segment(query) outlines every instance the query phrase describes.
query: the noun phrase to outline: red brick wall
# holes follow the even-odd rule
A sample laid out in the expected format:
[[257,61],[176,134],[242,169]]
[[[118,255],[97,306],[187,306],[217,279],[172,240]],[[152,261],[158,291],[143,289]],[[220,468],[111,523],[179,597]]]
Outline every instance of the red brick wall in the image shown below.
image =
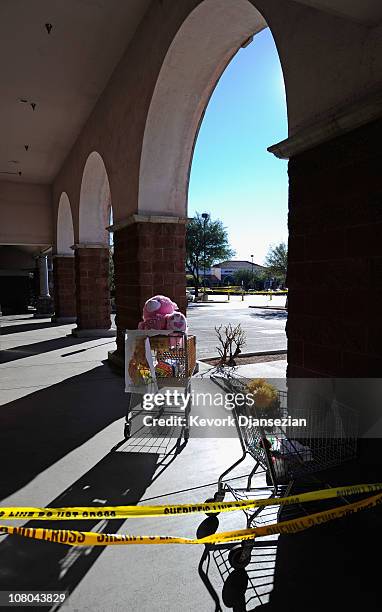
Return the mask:
[[55,313],[56,317],[76,317],[76,312],[75,278],[75,270],[74,257],[60,257],[58,256],[53,259],[54,297]]
[[185,225],[176,223],[150,223],[143,222],[130,225],[119,230],[114,233],[114,253],[116,300],[117,349],[119,354],[123,355],[123,334],[125,329],[134,329],[141,319],[144,302],[155,294],[162,294],[171,298],[177,303],[180,310],[185,313],[186,309],[185,244]]
[[75,253],[76,296],[77,302],[77,324],[79,329],[109,329],[111,325],[110,316],[109,268],[109,250],[106,248],[76,248]]
[[380,143],[382,138],[382,121],[378,121],[323,144],[290,160],[289,165],[290,190],[289,195],[289,265],[288,269],[289,307],[287,330],[288,338],[288,376],[335,376],[351,377],[382,376],[382,156]]

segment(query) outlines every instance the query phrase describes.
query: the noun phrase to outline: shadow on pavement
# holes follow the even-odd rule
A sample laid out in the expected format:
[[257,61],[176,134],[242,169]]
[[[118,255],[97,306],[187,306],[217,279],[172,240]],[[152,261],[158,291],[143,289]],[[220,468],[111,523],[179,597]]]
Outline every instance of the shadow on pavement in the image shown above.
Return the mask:
[[[148,486],[169,467],[186,445],[180,438],[174,440],[174,430],[170,428],[167,432],[162,431],[161,439],[151,436],[132,438],[117,445],[100,461],[58,497],[47,505],[50,507],[136,505],[143,496]],[[102,553],[106,547],[76,547],[24,538],[20,536],[8,536],[0,543],[0,590],[47,590],[72,592]],[[126,520],[93,519],[88,521],[31,521],[25,526],[86,531],[95,531],[99,533],[116,533]]]
[[0,499],[7,497],[27,484],[37,475],[76,448],[84,443],[113,422],[126,414],[126,397],[120,377],[112,373],[108,365],[102,365],[90,371],[3,405],[0,411],[0,465],[9,465],[11,469],[2,471],[0,482]]
[[267,310],[260,311],[262,310],[254,312],[250,312],[250,316],[253,318],[258,318],[270,320],[287,320],[289,314],[285,311],[265,311]]
[[[336,524],[324,525],[291,535],[280,536],[277,542],[258,541],[256,547],[252,552],[251,563],[244,569],[232,569],[227,561],[228,551],[215,553],[206,549],[202,556],[199,567],[199,574],[213,601],[215,610],[221,610],[220,601],[236,612],[248,612],[254,610],[261,612],[321,612],[325,610],[345,610],[349,612],[358,612],[363,609],[373,612],[380,611],[380,565],[377,559],[380,550],[382,521],[376,510],[368,510],[363,513],[341,520]],[[220,588],[214,588],[209,579],[209,568],[212,561],[217,563],[221,578]]]
[[2,324],[0,318],[0,335],[6,335],[31,331],[50,328],[61,327],[69,324],[66,323],[56,323],[48,321],[40,322],[39,323],[37,318],[35,323],[16,324],[6,325]]
[[380,567],[371,551],[380,549],[380,537],[381,521],[376,525],[376,513],[370,509],[361,514],[341,520],[336,524],[324,525],[297,534],[280,537],[278,542],[273,592],[271,592],[269,603],[258,609],[268,612],[277,612],[281,610],[288,612],[303,612],[307,611],[318,612],[327,609],[354,612],[364,609],[375,612],[381,609],[379,584],[380,578]]
[[[379,553],[382,542],[382,515],[380,506],[294,534],[255,540],[249,565],[243,569],[233,569],[228,560],[229,545],[205,547],[199,566],[199,575],[210,594],[215,610],[221,610],[221,602],[228,608],[238,612],[255,610],[261,612],[321,612],[325,610],[345,610],[349,612],[358,612],[363,609],[373,612],[381,610],[380,593],[380,572]],[[359,462],[324,474],[334,486],[351,482],[378,482],[376,477],[380,470],[380,466],[369,467]],[[277,523],[307,514],[342,505],[343,501],[334,499],[308,503],[303,506],[285,506],[278,516]],[[198,527],[198,536],[218,532],[218,518],[209,517]],[[211,562],[215,564],[220,576],[220,586],[213,585],[210,579]],[[357,501],[360,497],[354,496],[347,501]],[[291,492],[299,492],[297,487]]]
[[209,307],[213,306],[215,302],[195,302],[197,303],[192,303],[187,305],[187,310]]
[[[382,516],[381,507],[377,507],[288,536],[280,536],[278,541],[273,590],[268,605],[263,607],[265,612],[276,612],[282,607],[285,612],[302,612],[308,609],[314,612],[318,612],[328,608],[353,612],[365,609],[373,612],[381,609],[380,594],[380,563],[375,561],[382,544]],[[364,453],[356,461],[347,463],[322,473],[319,478],[326,482],[330,482],[332,486],[345,485],[351,483],[376,482],[380,481],[380,459],[378,464],[370,465],[368,454]],[[279,521],[289,520],[288,506],[280,514]],[[321,510],[313,504],[306,504],[305,506],[311,513]],[[341,505],[338,499],[325,503],[332,507]],[[370,446],[381,448],[380,440],[375,440]],[[358,501],[361,496],[354,496],[347,501]]]
[[[102,553],[105,547],[76,547],[24,538],[20,536],[8,536],[0,544],[0,590],[59,590],[72,592],[77,585]],[[134,453],[112,452],[107,455],[61,495],[50,503],[49,507],[135,505],[143,495],[150,482],[157,467],[158,455],[154,453]],[[43,527],[48,528],[116,533],[125,520],[104,520],[60,521],[30,521],[27,527]]]
[[11,362],[28,357],[41,354],[48,352],[76,346],[84,343],[85,342],[89,342],[90,338],[75,338],[69,335],[69,336],[52,339],[35,343],[29,343],[25,345],[18,346],[14,348],[6,349],[0,351],[0,364],[8,363]]

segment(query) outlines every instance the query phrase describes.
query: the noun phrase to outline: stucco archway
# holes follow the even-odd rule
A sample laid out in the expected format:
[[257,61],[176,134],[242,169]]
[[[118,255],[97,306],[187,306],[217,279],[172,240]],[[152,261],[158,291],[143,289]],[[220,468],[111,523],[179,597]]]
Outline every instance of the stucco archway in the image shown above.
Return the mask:
[[[222,73],[236,52],[249,41],[251,37],[267,27],[265,19],[249,0],[203,0],[179,25],[172,37],[158,72],[146,118],[140,157],[137,215],[131,216],[116,225],[116,294],[118,338],[118,351],[123,354],[124,329],[136,327],[144,301],[156,293],[163,293],[172,297],[184,312],[186,308],[185,273],[185,223],[187,215],[187,199],[191,162],[197,134],[209,99]],[[135,264],[130,271],[126,269],[126,257],[131,257]],[[139,252],[139,260],[135,254],[136,247]],[[127,296],[126,286],[131,292]]]
[[229,62],[238,50],[252,36],[268,26],[265,19],[249,0],[204,0],[188,17],[177,32],[163,62],[153,94],[145,127],[140,166],[138,209],[141,214],[148,213],[187,216],[187,196],[191,161],[196,137],[206,106],[218,80]]
[[72,213],[68,195],[63,191],[59,201],[57,219],[57,231],[56,250],[58,255],[73,255],[74,234]]
[[75,322],[76,318],[75,283],[74,252],[74,235],[72,211],[69,198],[66,192],[63,192],[60,197],[57,214],[56,241],[53,263],[54,293],[55,315],[55,321],[62,323]]
[[110,329],[109,257],[110,253],[109,234],[106,228],[110,225],[111,197],[109,182],[105,165],[102,158],[98,152],[93,151],[86,160],[81,183],[79,209],[79,243],[75,245],[76,298],[77,302],[77,329],[73,330],[73,334],[77,336],[90,337],[115,336],[115,331]]
[[79,242],[82,244],[96,244],[108,246],[109,242],[107,227],[110,223],[111,195],[108,177],[104,162],[101,156],[98,152],[94,151],[88,157],[84,169],[82,179],[80,192],[79,215]]

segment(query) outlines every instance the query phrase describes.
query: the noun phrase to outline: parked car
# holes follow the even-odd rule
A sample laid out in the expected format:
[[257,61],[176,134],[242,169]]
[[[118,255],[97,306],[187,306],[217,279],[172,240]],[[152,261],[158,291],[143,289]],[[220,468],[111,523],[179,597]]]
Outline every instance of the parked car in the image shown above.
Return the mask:
[[187,303],[193,302],[194,300],[194,296],[192,292],[191,294],[191,291],[187,289],[186,292]]

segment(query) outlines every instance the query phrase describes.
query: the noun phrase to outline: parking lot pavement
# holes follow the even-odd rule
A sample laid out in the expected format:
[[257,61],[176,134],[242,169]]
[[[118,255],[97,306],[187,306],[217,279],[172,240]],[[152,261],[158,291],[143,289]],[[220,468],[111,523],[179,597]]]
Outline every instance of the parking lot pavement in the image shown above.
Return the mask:
[[[272,296],[266,295],[245,295],[243,301],[240,295],[231,296],[229,302],[234,302],[242,304],[244,307],[251,306],[262,307],[260,306],[269,307],[285,307],[286,299],[286,295],[281,295],[273,294]],[[208,296],[210,302],[227,302],[228,304],[228,299],[226,295],[212,294]]]
[[[250,352],[278,350],[286,350],[287,342],[285,328],[287,317],[287,311],[281,310],[272,310],[268,308],[249,308],[250,305],[258,304],[257,298],[262,296],[246,297],[243,302],[240,296],[235,296],[225,303],[190,303],[187,312],[189,331],[197,336],[197,355],[199,359],[217,355],[217,338],[215,330],[215,326],[240,323],[246,334],[247,343],[242,352]],[[284,305],[280,303],[283,297],[272,299],[272,305],[279,306]],[[269,299],[266,305],[269,306]]]

